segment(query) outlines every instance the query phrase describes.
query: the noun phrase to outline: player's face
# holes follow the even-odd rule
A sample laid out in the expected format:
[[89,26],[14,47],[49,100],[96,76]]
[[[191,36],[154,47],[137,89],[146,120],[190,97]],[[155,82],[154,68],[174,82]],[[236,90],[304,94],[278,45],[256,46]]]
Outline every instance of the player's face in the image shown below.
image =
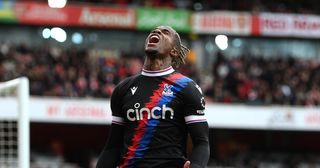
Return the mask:
[[154,55],[154,56],[158,55],[162,55],[166,56],[170,55],[170,52],[173,48],[175,33],[175,32],[171,27],[165,26],[160,26],[151,31],[145,42],[145,51],[147,55]]

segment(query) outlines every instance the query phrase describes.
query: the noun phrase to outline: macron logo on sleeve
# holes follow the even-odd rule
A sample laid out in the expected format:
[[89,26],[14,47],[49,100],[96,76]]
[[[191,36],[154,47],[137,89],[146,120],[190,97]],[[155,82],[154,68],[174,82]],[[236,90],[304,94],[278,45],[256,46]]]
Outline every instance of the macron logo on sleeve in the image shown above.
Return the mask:
[[130,88],[132,93],[132,95],[134,95],[138,87],[134,86],[135,87]]

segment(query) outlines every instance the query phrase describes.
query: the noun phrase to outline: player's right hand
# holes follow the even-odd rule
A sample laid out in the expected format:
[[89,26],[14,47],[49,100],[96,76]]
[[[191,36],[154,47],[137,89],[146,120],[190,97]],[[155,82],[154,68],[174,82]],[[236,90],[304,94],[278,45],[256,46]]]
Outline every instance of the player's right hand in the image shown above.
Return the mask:
[[190,168],[190,161],[186,161],[183,168]]

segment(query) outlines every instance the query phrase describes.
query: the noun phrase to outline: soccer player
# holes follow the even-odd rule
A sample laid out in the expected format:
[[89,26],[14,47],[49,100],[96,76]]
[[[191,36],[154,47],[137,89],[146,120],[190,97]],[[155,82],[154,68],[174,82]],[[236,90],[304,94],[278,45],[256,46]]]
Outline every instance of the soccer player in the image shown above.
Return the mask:
[[[123,80],[115,89],[111,98],[112,122],[108,140],[103,150],[98,159],[97,168],[114,168],[118,167],[123,168],[204,168],[207,164],[209,157],[208,126],[206,118],[204,114],[205,104],[203,95],[199,86],[191,79],[175,71],[173,67],[176,67],[183,63],[187,53],[189,50],[181,44],[181,40],[179,34],[172,28],[168,26],[160,26],[151,31],[145,42],[145,50],[146,56],[142,72],[141,73]],[[193,146],[191,154],[187,156],[186,147],[188,133],[190,134]]]

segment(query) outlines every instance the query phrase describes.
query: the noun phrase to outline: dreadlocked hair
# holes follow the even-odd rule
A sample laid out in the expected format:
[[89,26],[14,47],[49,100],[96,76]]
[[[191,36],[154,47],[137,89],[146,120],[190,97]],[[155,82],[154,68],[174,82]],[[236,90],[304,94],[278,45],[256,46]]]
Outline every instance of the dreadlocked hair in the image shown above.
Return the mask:
[[175,44],[174,48],[176,49],[178,53],[178,57],[174,57],[172,61],[172,66],[177,67],[178,67],[182,64],[185,64],[185,60],[189,51],[189,49],[185,46],[181,44],[181,40],[179,35],[176,31],[175,34]]

